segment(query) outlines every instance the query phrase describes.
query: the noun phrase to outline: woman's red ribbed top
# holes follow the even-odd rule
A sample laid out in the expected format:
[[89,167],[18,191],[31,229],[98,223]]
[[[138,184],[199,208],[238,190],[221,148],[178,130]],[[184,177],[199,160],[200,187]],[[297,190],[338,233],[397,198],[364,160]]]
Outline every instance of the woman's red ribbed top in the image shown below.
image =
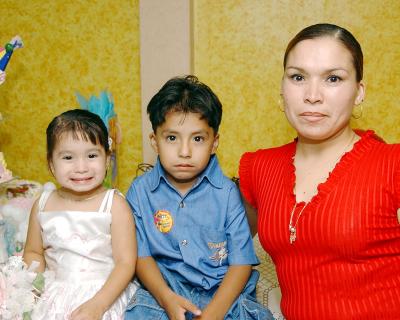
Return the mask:
[[[372,131],[367,131],[348,153],[343,156],[326,181],[318,186],[318,192],[304,210],[297,224],[297,240],[290,245],[288,228],[291,212],[295,204],[295,196],[293,192],[295,180],[295,171],[293,160],[295,154],[296,142],[279,147],[244,154],[240,163],[239,173],[241,190],[246,200],[258,210],[258,232],[260,241],[263,247],[271,256],[275,264],[282,293],[281,309],[287,319],[332,319],[336,320],[341,319],[400,319],[400,226],[397,216],[397,211],[400,206],[400,145],[385,144],[377,139]],[[300,202],[295,209],[295,219],[305,204]]]

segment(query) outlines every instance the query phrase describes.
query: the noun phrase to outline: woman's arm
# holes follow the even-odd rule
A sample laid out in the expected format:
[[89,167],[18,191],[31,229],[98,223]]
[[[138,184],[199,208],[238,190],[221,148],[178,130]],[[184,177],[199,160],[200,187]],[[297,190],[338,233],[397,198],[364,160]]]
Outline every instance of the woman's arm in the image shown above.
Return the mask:
[[45,262],[44,255],[43,244],[40,225],[38,219],[38,200],[36,200],[31,210],[26,241],[23,256],[23,260],[29,267],[34,260],[40,263],[40,266],[34,271],[39,272],[44,272],[46,264]]
[[113,199],[111,231],[112,247],[113,255],[115,266],[104,285],[96,294],[94,297],[76,309],[71,315],[71,320],[86,319],[100,319],[103,315],[110,307],[128,285],[132,279],[135,271],[135,267],[137,256],[137,250],[134,220],[130,209],[126,201],[122,196],[115,194]]
[[248,265],[231,265],[228,269],[221,284],[213,298],[207,307],[203,311],[201,316],[195,319],[220,319],[222,320],[232,305],[240,294],[244,288],[250,276],[252,270],[252,266]]

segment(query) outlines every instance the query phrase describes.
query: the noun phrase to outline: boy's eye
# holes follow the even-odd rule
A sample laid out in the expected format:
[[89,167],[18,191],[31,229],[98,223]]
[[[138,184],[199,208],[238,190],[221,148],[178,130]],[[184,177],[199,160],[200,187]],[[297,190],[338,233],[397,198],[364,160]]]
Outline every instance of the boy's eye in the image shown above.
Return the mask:
[[195,136],[194,139],[195,142],[200,142],[204,141],[204,137],[200,136]]
[[89,154],[89,156],[87,156],[91,159],[95,158],[99,155],[92,153],[94,154]]
[[71,160],[72,158],[72,156],[63,156],[62,159],[65,160]]
[[302,75],[298,74],[293,74],[295,75],[291,75],[290,78],[295,81],[298,82],[303,81],[304,79],[304,77]]
[[170,135],[166,137],[167,141],[171,141],[171,142],[176,140],[176,136]]

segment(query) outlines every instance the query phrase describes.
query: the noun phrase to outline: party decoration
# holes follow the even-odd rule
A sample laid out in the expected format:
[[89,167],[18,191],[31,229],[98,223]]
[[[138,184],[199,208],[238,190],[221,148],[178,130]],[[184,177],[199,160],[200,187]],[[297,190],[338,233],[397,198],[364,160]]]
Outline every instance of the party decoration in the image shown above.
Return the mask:
[[39,262],[33,261],[29,267],[26,265],[21,256],[13,256],[8,259],[6,264],[0,267],[0,319],[8,320],[31,320],[31,313],[34,307],[36,299],[38,299],[44,290],[45,282],[54,280],[55,276],[53,272],[49,271],[42,273],[37,273],[36,271],[39,266]]
[[12,38],[10,42],[5,45],[5,48],[0,48],[0,70],[4,72],[6,68],[14,51],[19,48],[23,48],[23,43],[21,37],[17,35],[13,38]]
[[0,184],[0,224],[2,225],[0,229],[0,236],[1,240],[5,246],[2,250],[6,249],[8,256],[22,254],[26,238],[30,212],[33,204],[42,191],[42,186],[40,183],[33,181],[16,179],[6,183]]
[[[7,165],[2,152],[0,152],[0,184],[12,180],[13,176],[11,171],[7,169]],[[0,115],[1,117],[1,113]]]

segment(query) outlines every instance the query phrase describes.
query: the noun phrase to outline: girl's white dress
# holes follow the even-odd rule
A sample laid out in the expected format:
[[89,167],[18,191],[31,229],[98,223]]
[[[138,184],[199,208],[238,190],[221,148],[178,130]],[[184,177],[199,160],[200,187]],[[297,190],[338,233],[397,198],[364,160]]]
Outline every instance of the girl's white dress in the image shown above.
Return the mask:
[[[111,242],[111,211],[114,189],[107,191],[98,212],[64,211],[43,211],[48,198],[52,191],[44,191],[40,198],[38,217],[42,232],[43,245],[45,249],[44,254],[48,270],[54,272],[55,278],[49,283],[45,283],[45,291],[42,295],[32,314],[32,320],[54,320],[69,319],[71,312],[98,292],[108,277],[114,266]],[[132,282],[104,315],[103,320],[123,319],[126,306],[136,290],[136,286]]]

